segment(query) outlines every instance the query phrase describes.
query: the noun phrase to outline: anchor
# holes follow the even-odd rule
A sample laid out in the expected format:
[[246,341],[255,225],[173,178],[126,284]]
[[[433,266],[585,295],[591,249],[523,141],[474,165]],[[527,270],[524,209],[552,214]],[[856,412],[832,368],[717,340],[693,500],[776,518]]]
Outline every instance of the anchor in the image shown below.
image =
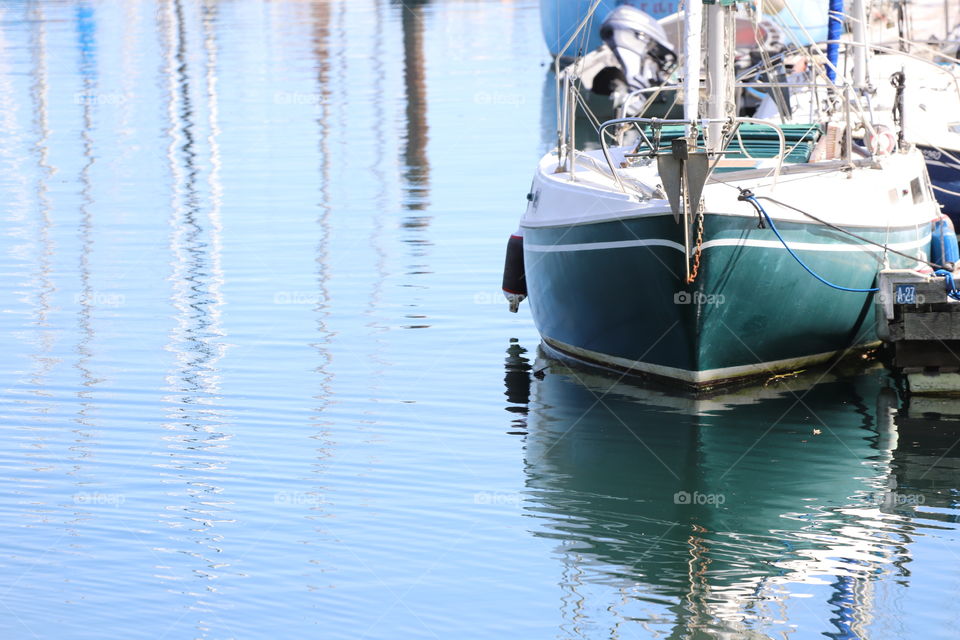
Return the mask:
[[684,242],[687,270],[687,280],[690,280],[690,256],[691,252],[690,239],[691,222],[699,212],[702,191],[709,173],[708,157],[706,153],[690,152],[688,140],[683,137],[672,140],[670,154],[657,155],[658,171],[676,223],[680,223],[681,214],[684,221]]

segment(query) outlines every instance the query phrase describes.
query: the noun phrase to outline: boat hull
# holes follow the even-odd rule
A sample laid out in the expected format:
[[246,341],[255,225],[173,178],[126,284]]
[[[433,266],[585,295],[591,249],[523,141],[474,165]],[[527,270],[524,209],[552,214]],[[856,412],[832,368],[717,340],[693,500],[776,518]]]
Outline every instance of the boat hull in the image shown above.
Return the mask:
[[[960,193],[960,164],[937,149],[920,145],[919,147],[925,158],[930,178],[934,186],[935,195],[943,210],[953,221],[955,225],[960,225],[960,195],[952,195]],[[954,155],[960,156],[960,151]]]
[[[602,222],[524,229],[526,273],[533,317],[546,345],[561,354],[596,365],[677,380],[695,387],[708,388],[737,380],[806,367],[842,352],[875,344],[873,294],[838,291],[818,282],[793,259],[769,228],[759,229],[757,217],[707,213],[704,220],[704,250],[696,282],[687,286],[682,229],[670,213]],[[780,221],[777,228],[798,254],[824,278],[851,288],[871,289],[884,258],[881,248],[850,244],[848,237],[815,224]],[[859,228],[857,234],[918,254],[929,244],[929,231],[912,224],[898,229]],[[892,257],[893,266],[914,267],[915,261]]]

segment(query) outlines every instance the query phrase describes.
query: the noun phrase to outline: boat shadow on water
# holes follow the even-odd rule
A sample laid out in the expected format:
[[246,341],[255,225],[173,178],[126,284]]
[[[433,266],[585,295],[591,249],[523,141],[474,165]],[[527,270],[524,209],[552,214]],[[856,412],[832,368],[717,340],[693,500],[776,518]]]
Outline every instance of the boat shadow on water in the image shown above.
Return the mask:
[[910,627],[899,612],[907,601],[936,617],[950,610],[949,594],[916,596],[915,582],[936,583],[943,562],[929,556],[948,537],[956,538],[960,476],[960,405],[955,401],[903,401],[884,368],[867,362],[858,367],[812,372],[722,393],[694,395],[627,383],[617,376],[574,369],[539,352],[534,363],[519,344],[511,342],[506,363],[507,409],[516,415],[510,431],[524,435],[525,509],[533,536],[553,541],[560,566],[560,612],[570,637],[615,637],[642,629],[659,637],[775,637],[794,632],[838,638],[885,637],[882,629]]

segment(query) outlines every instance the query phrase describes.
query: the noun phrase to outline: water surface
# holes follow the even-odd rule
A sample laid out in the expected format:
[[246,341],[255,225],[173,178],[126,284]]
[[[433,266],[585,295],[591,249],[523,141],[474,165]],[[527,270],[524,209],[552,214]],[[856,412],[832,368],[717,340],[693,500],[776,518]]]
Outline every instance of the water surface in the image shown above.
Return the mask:
[[698,402],[537,361],[538,339],[527,311],[508,315],[498,287],[505,243],[521,212],[535,162],[552,140],[554,100],[535,0],[468,2],[143,0],[127,2],[54,0],[0,5],[0,332],[2,336],[0,431],[0,638],[436,638],[836,637],[840,638],[950,637],[960,610],[958,515],[960,413],[948,405],[905,403],[881,368],[828,372]]

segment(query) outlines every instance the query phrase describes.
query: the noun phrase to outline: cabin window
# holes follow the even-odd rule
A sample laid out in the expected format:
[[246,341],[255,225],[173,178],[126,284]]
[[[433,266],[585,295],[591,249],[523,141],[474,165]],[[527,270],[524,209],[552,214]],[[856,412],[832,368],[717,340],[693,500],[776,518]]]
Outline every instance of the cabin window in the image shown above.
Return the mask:
[[924,171],[922,175],[924,192],[928,200],[934,201],[936,198],[930,178],[928,172]]
[[912,180],[910,184],[913,201],[915,204],[924,201],[923,190],[921,184],[920,178],[917,177]]

